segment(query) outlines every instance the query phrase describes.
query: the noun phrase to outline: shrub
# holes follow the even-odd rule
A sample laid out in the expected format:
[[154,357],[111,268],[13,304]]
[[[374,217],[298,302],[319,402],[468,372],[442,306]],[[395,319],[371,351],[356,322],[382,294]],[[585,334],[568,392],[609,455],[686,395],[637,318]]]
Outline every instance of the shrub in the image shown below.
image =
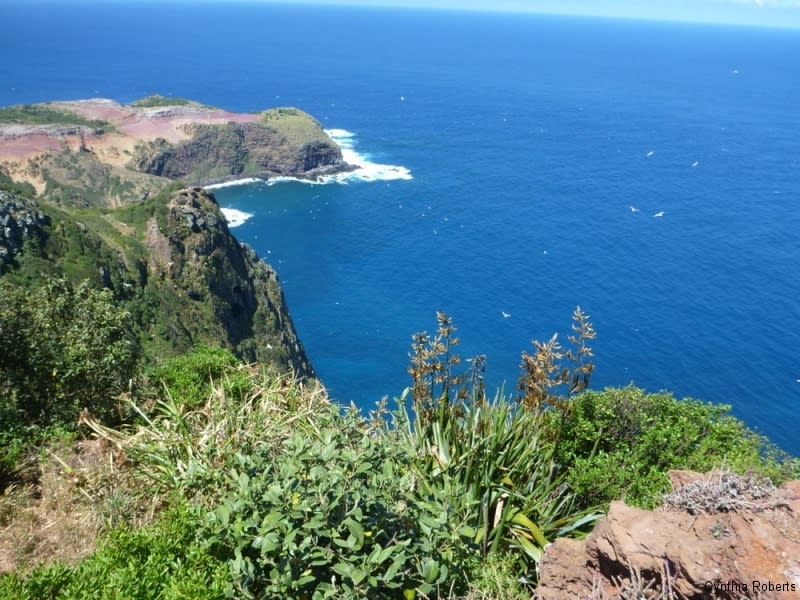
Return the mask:
[[727,471],[721,471],[701,480],[691,482],[664,496],[664,505],[686,511],[694,515],[728,512],[762,511],[780,504],[769,500],[777,489],[768,478],[749,473],[743,476]]
[[113,418],[117,408],[116,397],[128,388],[138,369],[141,350],[131,332],[130,315],[114,305],[110,291],[93,289],[87,282],[74,287],[66,281],[54,280],[33,291],[0,280],[0,432],[0,448],[0,476],[7,474],[27,446],[48,428],[63,427],[74,429],[80,410],[84,408],[106,419]]
[[498,395],[493,402],[455,402],[444,411],[434,410],[431,417],[417,417],[415,428],[407,433],[409,444],[417,453],[416,466],[426,484],[444,498],[451,511],[452,526],[470,537],[484,559],[511,554],[515,565],[517,579],[534,584],[545,545],[559,537],[585,535],[600,513],[578,508],[563,476],[553,470],[552,451],[544,441],[541,415],[516,407],[512,399]]
[[233,398],[217,380],[203,406],[191,408],[174,397],[159,401],[149,413],[140,410],[140,421],[117,431],[87,419],[88,426],[124,453],[135,477],[146,479],[155,494],[176,493],[208,508],[201,536],[211,542],[214,556],[230,564],[230,593],[240,597],[396,597],[400,594],[429,594],[446,585],[458,590],[466,587],[466,572],[477,560],[476,544],[464,535],[448,505],[449,495],[425,485],[411,466],[413,454],[400,432],[387,429],[380,420],[371,426],[355,413],[342,414],[314,389],[305,389],[289,378],[250,370],[251,386],[245,398]]
[[230,561],[236,594],[241,597],[278,598],[392,598],[419,593],[428,594],[441,585],[465,586],[463,570],[471,551],[454,525],[454,517],[446,504],[433,494],[416,495],[417,482],[410,467],[412,457],[400,438],[389,431],[369,428],[353,412],[341,417],[332,406],[316,417],[315,429],[295,432],[279,449],[265,448],[260,452],[238,457],[236,469],[226,478],[223,501],[208,515],[207,528],[219,555]]
[[19,105],[4,107],[0,107],[0,123],[15,123],[37,125],[57,124],[85,126],[105,130],[116,130],[108,121],[100,120],[90,120],[70,110],[57,108],[44,104],[34,104],[32,105]]
[[549,426],[555,439],[555,457],[561,469],[567,472],[569,482],[579,495],[582,505],[605,503],[621,498],[634,505],[650,508],[659,504],[664,493],[669,490],[668,470],[682,468],[705,472],[724,464],[739,472],[753,469],[778,481],[800,474],[798,462],[782,455],[761,436],[746,428],[742,422],[730,415],[730,406],[705,403],[691,399],[679,400],[667,393],[647,394],[643,390],[630,386],[583,393],[571,400],[567,412],[550,414]]
[[[518,579],[531,583],[537,580],[537,568],[545,546],[556,537],[584,534],[600,514],[577,508],[563,477],[553,469],[552,447],[547,444],[543,410],[557,401],[550,389],[574,381],[564,374],[553,380],[553,358],[563,358],[552,345],[536,354],[541,358],[548,352],[550,369],[534,368],[535,360],[525,364],[521,402],[498,394],[493,402],[486,400],[482,378],[483,357],[473,359],[468,373],[457,373],[461,360],[454,350],[458,344],[452,319],[439,312],[437,335],[431,338],[424,332],[413,335],[411,358],[413,424],[403,411],[398,424],[405,427],[408,443],[416,451],[416,466],[425,484],[445,497],[452,509],[453,529],[460,528],[477,544],[484,559],[507,553],[513,555]],[[577,387],[587,382],[591,369],[584,368],[574,380]],[[588,349],[580,355],[581,361],[591,354]]]
[[250,376],[244,371],[234,369],[241,364],[239,359],[228,350],[222,348],[200,345],[190,352],[167,360],[159,366],[150,370],[149,375],[158,387],[163,386],[169,395],[190,407],[201,406],[211,394],[213,382],[221,382],[227,394],[241,398],[251,386]]
[[130,106],[141,108],[154,107],[182,106],[192,104],[190,100],[178,97],[167,97],[157,94],[153,94],[131,102]]
[[17,398],[17,409],[27,423],[73,422],[82,407],[110,416],[114,408],[113,398],[127,389],[138,365],[139,349],[131,333],[130,315],[115,306],[110,290],[95,290],[86,282],[75,287],[63,280],[55,280],[33,291],[0,282],[0,343],[4,346],[0,355],[0,380]]
[[32,198],[36,197],[36,190],[30,183],[24,182],[16,182],[0,167],[0,190],[2,190],[17,194],[28,198]]

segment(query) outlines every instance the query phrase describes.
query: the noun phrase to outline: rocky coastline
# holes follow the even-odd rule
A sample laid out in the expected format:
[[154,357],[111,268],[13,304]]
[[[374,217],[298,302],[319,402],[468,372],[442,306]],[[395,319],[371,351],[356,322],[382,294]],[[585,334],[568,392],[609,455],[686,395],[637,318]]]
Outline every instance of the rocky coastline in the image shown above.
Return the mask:
[[[159,179],[181,180],[192,186],[210,185],[250,178],[267,180],[278,176],[313,180],[353,170],[343,159],[341,150],[314,118],[297,108],[279,107],[256,113],[237,113],[188,101],[176,101],[156,96],[127,105],[106,99],[79,100],[0,108],[0,170],[16,182],[31,184],[40,194],[49,189],[79,187],[101,198],[87,203],[115,206],[140,200],[159,188]],[[86,171],[106,172],[98,178],[86,177]],[[60,197],[59,201],[68,204],[70,200]]]
[[52,278],[67,279],[75,284],[88,279],[92,285],[111,290],[116,301],[137,317],[137,329],[152,359],[186,352],[199,344],[222,345],[245,361],[264,363],[304,379],[316,376],[295,331],[275,270],[232,235],[224,215],[212,193],[202,186],[252,178],[290,177],[313,180],[351,170],[340,149],[313,117],[296,108],[276,108],[253,114],[235,113],[185,100],[174,100],[156,96],[126,105],[111,100],[97,99],[0,108],[0,275],[23,286],[37,286]]

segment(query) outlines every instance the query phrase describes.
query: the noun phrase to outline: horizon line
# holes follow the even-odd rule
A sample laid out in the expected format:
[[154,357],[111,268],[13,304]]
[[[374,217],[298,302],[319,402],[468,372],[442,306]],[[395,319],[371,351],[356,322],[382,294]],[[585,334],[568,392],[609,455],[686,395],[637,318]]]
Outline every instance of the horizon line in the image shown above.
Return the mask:
[[[666,12],[647,13],[653,5],[648,4],[648,11],[635,10],[628,13],[613,10],[581,9],[560,3],[554,7],[547,7],[498,3],[492,6],[476,4],[459,4],[457,0],[452,4],[441,5],[419,0],[379,0],[375,3],[363,0],[50,0],[0,0],[0,8],[18,5],[54,5],[58,6],[97,5],[102,7],[148,5],[157,3],[161,5],[233,5],[335,8],[432,12],[443,13],[449,12],[487,14],[538,16],[689,25],[709,25],[790,31],[800,30],[800,2],[795,6],[771,5],[765,13],[763,3],[728,2],[731,7],[737,6],[736,15],[723,17],[706,14],[674,14]],[[747,12],[749,17],[760,15],[758,19],[744,17]],[[790,18],[779,19],[791,12]]]

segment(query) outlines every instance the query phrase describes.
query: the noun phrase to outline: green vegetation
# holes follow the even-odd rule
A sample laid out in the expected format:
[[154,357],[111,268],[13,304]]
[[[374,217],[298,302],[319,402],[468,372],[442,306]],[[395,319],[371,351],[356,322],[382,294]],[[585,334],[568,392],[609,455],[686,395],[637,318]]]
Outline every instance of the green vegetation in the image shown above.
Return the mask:
[[168,359],[149,371],[149,379],[160,383],[169,397],[178,398],[189,407],[200,406],[207,400],[212,391],[212,385],[216,382],[221,382],[226,395],[243,398],[250,384],[248,373],[236,371],[232,372],[231,368],[239,364],[239,360],[227,349],[201,345],[191,352]]
[[0,107],[0,123],[39,125],[65,125],[84,126],[99,130],[109,131],[115,129],[109,122],[102,120],[89,120],[72,111],[60,108],[54,108],[46,104],[37,104],[33,105],[19,105],[7,107]]
[[737,472],[744,473],[751,470],[779,481],[800,477],[800,462],[785,455],[730,414],[730,406],[705,403],[691,399],[678,400],[668,393],[648,394],[635,386],[601,391],[589,391],[571,400],[567,411],[553,416],[550,427],[558,433],[555,458],[566,472],[571,488],[575,490],[584,506],[600,502],[605,504],[615,499],[623,499],[630,504],[647,508],[658,506],[671,487],[666,472],[670,469],[688,469],[704,472],[724,465]]
[[35,188],[29,183],[19,183],[15,181],[0,167],[0,190],[13,193],[30,198],[34,198],[36,194]]
[[304,144],[316,140],[327,140],[327,136],[324,132],[321,124],[308,114],[298,109],[290,107],[279,107],[270,109],[261,113],[260,122],[279,132],[283,136],[292,144]]
[[47,186],[42,196],[52,203],[65,206],[88,207],[86,206],[107,207],[136,203],[164,187],[167,183],[159,178],[110,165],[99,160],[96,155],[89,151],[72,152],[65,150],[40,156],[37,163],[38,171]]
[[115,217],[121,222],[134,227],[137,239],[144,240],[147,222],[152,217],[156,219],[157,224],[162,230],[166,230],[168,226],[168,201],[186,185],[182,182],[170,182],[162,187],[156,194],[142,201],[125,206],[115,211]]
[[[14,262],[4,267],[3,279],[32,291],[53,278],[64,279],[76,286],[86,281],[94,288],[108,288],[121,309],[130,313],[132,331],[142,346],[147,362],[154,364],[164,358],[188,351],[197,344],[225,345],[240,357],[288,366],[294,359],[283,343],[283,298],[273,273],[250,251],[242,248],[222,226],[223,218],[214,200],[196,190],[181,191],[182,183],[173,182],[146,200],[114,210],[97,207],[78,208],[39,203],[37,208],[50,219],[28,235],[21,252],[14,254]],[[183,211],[170,209],[173,202],[187,202],[204,227],[189,227]]]
[[[4,279],[33,291],[53,278],[64,279],[77,286],[87,280],[95,287],[107,287],[116,290],[128,289],[136,279],[136,274],[127,271],[126,264],[133,264],[133,256],[145,256],[144,248],[129,237],[121,236],[107,217],[107,212],[100,209],[67,210],[47,204],[40,204],[40,209],[49,219],[49,224],[25,241],[22,253],[16,257],[16,265],[4,275]],[[114,300],[121,299],[118,292]]]
[[153,94],[137,100],[130,103],[130,106],[140,108],[156,107],[177,106],[196,104],[198,104],[187,99],[178,97],[167,97],[157,94]]
[[[579,307],[564,347],[556,335],[523,353],[517,390],[486,396],[483,355],[462,362],[452,319],[438,312],[436,333],[413,335],[409,387],[391,408],[385,400],[369,416],[331,404],[316,382],[302,382],[283,370],[290,362],[281,291],[273,273],[227,234],[215,202],[200,190],[104,165],[85,148],[46,156],[29,166],[46,184],[44,214],[4,268],[0,284],[0,551],[11,547],[17,572],[0,575],[0,598],[434,598],[485,600],[530,598],[545,546],[560,536],[584,537],[611,501],[620,498],[644,508],[660,505],[669,489],[668,469],[724,470],[718,483],[685,490],[665,501],[692,511],[722,511],[800,475],[800,461],[785,455],[730,414],[730,407],[627,387],[591,391],[594,328]],[[141,144],[131,163],[155,175],[209,177],[294,168],[295,146],[326,139],[320,124],[297,108],[278,108],[262,113],[259,124],[199,125],[191,142]],[[86,126],[107,129],[109,124],[47,105],[0,108],[0,122]],[[0,170],[0,189],[31,196],[34,190]],[[150,96],[131,105],[149,107],[193,104],[188,100]],[[80,535],[90,539],[87,547],[73,552],[53,550]],[[244,365],[236,354],[261,362]],[[253,148],[270,147],[271,157]]]
[[[554,337],[524,354],[518,394],[487,398],[483,383],[484,357],[461,362],[453,320],[439,312],[436,335],[415,334],[411,351],[411,386],[390,411],[385,400],[367,417],[329,403],[322,389],[259,365],[243,365],[224,349],[203,346],[132,377],[126,362],[104,363],[105,355],[72,353],[85,375],[102,366],[105,389],[121,391],[122,376],[134,382],[115,413],[101,400],[80,420],[110,453],[101,480],[89,470],[78,471],[63,458],[64,476],[79,482],[71,488],[106,527],[94,553],[76,563],[51,563],[0,577],[0,598],[436,598],[482,600],[530,597],[545,545],[560,536],[585,536],[610,500],[620,497],[641,505],[655,505],[664,491],[665,471],[676,466],[705,470],[722,466],[745,474],[762,487],[800,474],[797,461],[778,454],[729,414],[729,408],[629,388],[589,391],[594,331],[587,316],[577,308],[567,349]],[[21,370],[40,377],[62,369],[60,356],[43,355],[31,363],[21,354]],[[110,296],[89,289],[71,294],[61,283],[49,293],[88,303],[110,302]],[[57,314],[68,322],[92,322],[93,331],[116,331],[113,319],[76,316],[73,308]],[[80,409],[66,394],[63,406],[47,405],[36,414],[53,410],[63,424]],[[33,379],[5,377],[16,398],[21,387],[35,388]],[[64,335],[59,344],[86,345],[85,337]],[[19,302],[2,314],[8,319],[19,310]],[[6,412],[6,419],[23,421],[20,412]],[[42,320],[56,319],[49,308]],[[56,399],[64,386],[50,392]]]
[[462,582],[471,555],[469,541],[454,523],[444,495],[417,494],[411,455],[395,433],[379,428],[365,427],[357,414],[340,415],[334,407],[319,408],[312,427],[298,428],[277,448],[264,446],[231,465],[223,484],[224,496],[208,517],[207,526],[216,553],[229,561],[238,597],[350,597],[383,598],[397,597],[399,591],[431,593],[435,586]]
[[[415,334],[412,348],[413,408],[416,419],[414,428],[407,427],[407,443],[415,448],[422,475],[431,487],[446,492],[448,505],[454,510],[480,550],[481,558],[502,554],[515,556],[517,577],[532,583],[536,581],[536,568],[546,545],[557,537],[584,534],[600,513],[594,510],[578,510],[574,495],[564,484],[564,474],[553,468],[553,448],[548,443],[547,421],[542,411],[529,409],[500,394],[492,401],[487,400],[482,380],[483,356],[473,359],[467,372],[458,373],[461,360],[454,350],[459,343],[452,320],[446,314],[438,313],[438,329],[434,338],[423,333]],[[546,389],[549,373],[541,372],[536,382],[536,389]],[[534,374],[528,371],[524,378],[532,388]],[[579,308],[575,316],[589,324]]]
[[136,373],[140,355],[138,344],[130,332],[130,315],[116,307],[108,290],[95,290],[85,284],[74,287],[64,280],[55,280],[31,293],[0,279],[0,443],[0,479],[5,479],[26,447],[52,428],[74,429],[79,411],[87,409],[109,421],[117,418],[115,398],[125,390]]
[[18,574],[0,576],[0,598],[19,600],[39,600],[45,598],[79,600],[135,599],[140,600],[202,600],[223,599],[227,578],[227,565],[211,556],[206,550],[206,544],[198,536],[198,512],[186,503],[179,501],[165,511],[157,521],[138,530],[122,527],[109,533],[96,553],[72,568],[62,564],[49,565],[33,571],[25,579]]

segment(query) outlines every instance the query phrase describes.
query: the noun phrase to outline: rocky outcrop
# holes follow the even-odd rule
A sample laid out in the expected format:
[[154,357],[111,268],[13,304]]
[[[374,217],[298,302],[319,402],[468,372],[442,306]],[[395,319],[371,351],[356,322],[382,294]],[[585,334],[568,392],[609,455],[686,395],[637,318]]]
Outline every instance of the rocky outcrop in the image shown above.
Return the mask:
[[[162,138],[138,146],[129,165],[136,170],[173,179],[182,179],[202,185],[244,177],[267,178],[277,176],[289,176],[313,179],[323,174],[347,170],[340,149],[324,132],[321,126],[305,113],[292,108],[291,119],[302,123],[287,124],[286,117],[255,123],[229,123],[222,125],[199,125],[192,127],[192,138],[173,145]],[[302,126],[302,135],[292,135]]]
[[39,210],[38,205],[34,202],[12,193],[0,190],[0,276],[4,273],[15,258],[22,250],[26,240],[41,237],[45,226],[49,224],[49,218]]
[[36,285],[50,278],[67,278],[74,284],[87,279],[96,286],[111,289],[116,301],[132,315],[132,320],[151,360],[186,351],[201,343],[229,348],[246,361],[269,364],[283,372],[293,371],[300,377],[314,377],[314,372],[297,337],[276,273],[250,248],[234,239],[214,197],[201,188],[166,191],[139,205],[122,208],[115,212],[84,210],[79,215],[0,190],[0,275],[14,269],[19,285]]
[[540,571],[540,584],[536,591],[538,600],[581,598],[589,600],[641,598],[730,599],[753,598],[781,600],[800,597],[800,481],[792,481],[776,489],[767,482],[754,476],[740,477],[731,473],[717,472],[706,475],[684,471],[670,473],[675,491],[667,497],[661,509],[651,512],[631,507],[622,502],[612,502],[608,514],[585,540],[560,539],[546,548]]
[[[0,274],[12,268],[23,271],[18,279],[30,282],[55,277],[90,281],[113,290],[116,299],[133,314],[154,357],[183,352],[200,343],[224,345],[246,360],[270,363],[304,377],[314,374],[294,331],[275,272],[232,236],[213,196],[195,187],[172,194],[175,179],[204,185],[244,177],[296,176],[308,178],[351,169],[342,160],[342,153],[316,120],[296,108],[276,108],[261,113],[239,114],[185,100],[152,97],[130,105],[99,99],[16,107],[0,111],[0,189],[36,190],[42,207],[18,197],[3,204],[0,213]],[[33,243],[27,257],[22,250],[29,239]]]
[[[14,107],[0,111],[0,167],[4,166],[17,183],[30,183],[46,197],[61,204],[114,206],[141,200],[144,188],[164,185],[164,179],[180,179],[191,185],[206,185],[247,177],[269,178],[282,175],[315,180],[323,175],[348,171],[354,168],[345,163],[340,149],[315,119],[297,108],[275,108],[260,113],[235,113],[184,100],[170,104],[167,98],[153,97],[130,105],[99,99]],[[84,172],[96,173],[95,179],[78,186],[75,179],[85,179]],[[84,188],[86,198],[74,192]]]
[[[230,234],[225,220],[213,195],[200,188],[180,190],[168,201],[166,223],[160,224],[155,216],[147,222],[146,242],[149,249],[148,271],[156,286],[175,300],[176,308],[168,324],[173,336],[188,337],[191,344],[212,339],[223,341],[246,360],[272,363],[283,369],[291,369],[302,377],[312,377],[314,373],[294,329],[276,273],[248,246],[240,243]],[[208,323],[200,330],[197,323]]]

